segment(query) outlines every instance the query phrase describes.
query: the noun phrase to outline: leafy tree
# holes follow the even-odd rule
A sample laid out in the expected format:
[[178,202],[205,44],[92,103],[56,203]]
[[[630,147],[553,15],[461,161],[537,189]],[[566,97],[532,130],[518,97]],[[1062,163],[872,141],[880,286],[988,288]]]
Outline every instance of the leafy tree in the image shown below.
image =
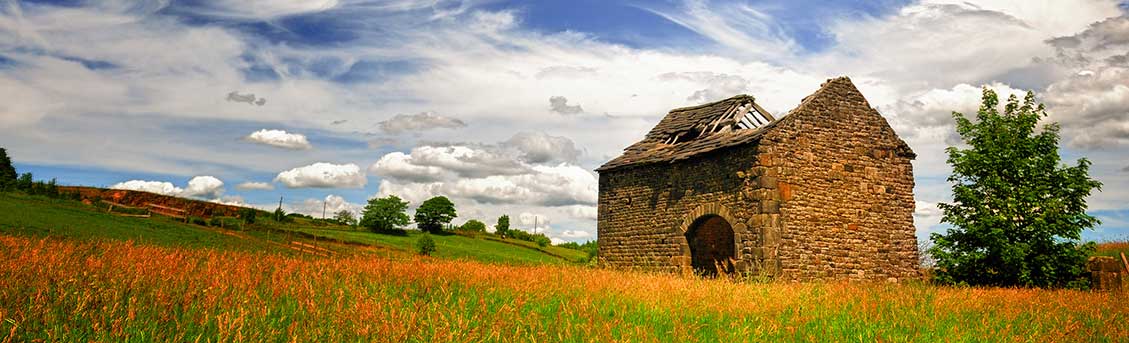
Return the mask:
[[1102,185],[1088,176],[1089,160],[1082,158],[1072,167],[1061,164],[1058,152],[1059,124],[1045,124],[1040,132],[1036,130],[1037,123],[1046,113],[1042,104],[1036,105],[1033,93],[1028,93],[1022,103],[1014,96],[1009,98],[1002,114],[998,111],[998,97],[992,90],[985,88],[975,123],[955,111],[956,129],[968,148],[948,147],[948,161],[954,171],[948,179],[952,184],[954,202],[938,205],[943,211],[942,221],[954,225],[947,233],[930,235],[935,244],[930,250],[938,268],[935,275],[939,282],[977,285],[1046,287],[1077,286],[1092,244],[1079,245],[1081,230],[1094,227],[1099,221],[1086,213],[1086,196]]
[[536,234],[534,235],[533,236],[533,241],[538,244],[539,247],[547,247],[550,243],[551,245],[551,239],[546,236],[542,234]]
[[390,195],[387,197],[370,199],[364,209],[360,224],[362,226],[378,232],[385,232],[399,229],[409,223],[410,219],[406,213],[409,203],[394,195]]
[[241,208],[239,211],[239,217],[243,219],[247,224],[251,224],[255,223],[256,218],[258,211],[254,209],[250,208]]
[[510,219],[508,215],[503,215],[497,218],[497,222],[495,226],[495,234],[496,234],[502,237],[507,237],[510,230],[509,225]]
[[416,242],[416,246],[420,255],[430,256],[434,252],[436,251],[436,245],[430,234],[425,232],[421,236]]
[[340,224],[347,225],[356,225],[356,219],[352,212],[348,210],[343,209],[335,213],[334,220]]
[[486,224],[480,221],[473,219],[471,219],[458,228],[463,231],[480,232],[486,232]]
[[19,178],[17,179],[15,184],[16,188],[22,191],[27,192],[32,191],[34,185],[32,173],[29,172],[21,174]]
[[5,149],[0,147],[0,190],[7,188],[16,182],[18,175]]
[[449,223],[457,216],[454,204],[447,198],[443,196],[437,196],[424,201],[416,211],[414,218],[418,226],[422,231],[436,233],[442,231],[443,226]]

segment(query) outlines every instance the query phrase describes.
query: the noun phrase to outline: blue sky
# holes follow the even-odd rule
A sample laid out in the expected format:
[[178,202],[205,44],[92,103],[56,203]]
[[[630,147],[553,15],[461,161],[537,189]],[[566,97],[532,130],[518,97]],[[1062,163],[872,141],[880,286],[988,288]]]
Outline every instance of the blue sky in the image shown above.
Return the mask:
[[[0,146],[7,148],[18,169],[69,184],[112,186],[134,179],[131,187],[156,187],[210,200],[273,208],[281,195],[288,210],[320,215],[322,205],[356,211],[369,197],[397,194],[416,204],[432,195],[447,194],[460,206],[460,221],[510,214],[518,225],[549,222],[548,232],[557,242],[595,239],[596,167],[639,138],[668,110],[748,92],[772,112],[784,114],[829,77],[848,75],[915,151],[918,238],[943,229],[935,204],[949,200],[943,149],[954,141],[950,111],[974,112],[982,85],[1007,94],[1035,91],[1062,127],[1063,156],[1070,161],[1085,156],[1094,161],[1092,175],[1106,185],[1090,199],[1091,210],[1105,222],[1086,238],[1119,239],[1129,235],[1129,157],[1129,83],[1126,4],[1116,1],[703,1],[500,1],[389,0],[3,1],[0,7],[0,88],[7,96],[0,108]],[[188,192],[190,179],[207,192]]]

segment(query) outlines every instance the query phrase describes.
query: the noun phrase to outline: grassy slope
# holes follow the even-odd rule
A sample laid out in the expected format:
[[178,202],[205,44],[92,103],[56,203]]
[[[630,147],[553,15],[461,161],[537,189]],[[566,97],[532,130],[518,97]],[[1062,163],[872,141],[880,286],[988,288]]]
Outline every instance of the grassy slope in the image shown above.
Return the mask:
[[[0,233],[24,236],[50,236],[84,240],[132,240],[138,243],[196,248],[279,251],[293,253],[288,249],[279,248],[278,244],[288,244],[290,240],[307,241],[300,237],[262,231],[238,232],[243,238],[222,234],[223,230],[190,225],[158,216],[147,219],[115,216],[101,212],[79,202],[0,192],[0,220]],[[482,239],[452,235],[436,235],[437,257],[474,260],[495,263],[534,264],[560,264],[578,260],[559,251],[551,250],[554,254],[567,257],[563,259],[536,250]],[[387,235],[325,228],[314,228],[300,218],[296,224],[281,224],[280,229],[299,231],[337,240],[391,248],[407,252],[415,251],[414,245],[419,236],[419,232],[411,232],[406,236]],[[263,225],[275,225],[267,220],[261,220]]]
[[48,237],[49,236],[83,240],[130,240],[140,243],[167,246],[179,246],[195,248],[209,248],[247,250],[265,250],[270,251],[281,250],[276,245],[268,244],[261,239],[246,239],[160,217],[155,217],[147,219],[116,216],[93,210],[95,208],[75,201],[54,199],[0,192],[0,225],[0,232],[12,235]]
[[[493,263],[538,264],[562,264],[570,261],[531,249],[489,240],[449,234],[450,235],[432,235],[437,247],[434,256],[445,258],[460,259],[468,259]],[[345,241],[371,245],[386,246],[407,250],[414,251],[416,242],[422,233],[415,231],[409,230],[406,235],[398,235],[378,234],[360,231],[347,231],[328,229],[304,228],[296,228],[296,230],[319,236]]]

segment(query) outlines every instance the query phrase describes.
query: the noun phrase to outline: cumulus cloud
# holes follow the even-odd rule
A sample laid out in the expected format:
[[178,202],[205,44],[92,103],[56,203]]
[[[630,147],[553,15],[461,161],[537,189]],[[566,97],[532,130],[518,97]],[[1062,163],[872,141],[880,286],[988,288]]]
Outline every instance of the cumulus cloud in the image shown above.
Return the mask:
[[574,218],[578,219],[593,220],[597,219],[598,213],[597,206],[574,205],[576,206],[568,206],[568,213]]
[[213,198],[219,198],[224,191],[224,183],[216,177],[210,176],[196,176],[189,180],[187,186],[180,195],[192,197]]
[[1048,86],[1041,95],[1047,104],[1051,120],[1059,122],[1063,128],[1063,135],[1068,146],[1087,149],[1111,148],[1129,145],[1129,66],[1124,63],[1125,52],[1129,47],[1129,16],[1120,16],[1094,23],[1085,30],[1074,35],[1058,37],[1046,42],[1056,48],[1057,54],[1053,61],[1078,71],[1071,76],[1062,78]]
[[519,132],[502,144],[513,148],[521,152],[521,158],[527,162],[532,163],[569,162],[575,163],[581,151],[576,148],[572,140],[566,137],[554,136],[541,132]]
[[109,189],[116,189],[140,191],[172,196],[202,198],[207,199],[220,198],[224,192],[224,183],[216,177],[210,176],[195,176],[188,181],[187,187],[183,188],[177,187],[173,183],[165,181],[131,180],[111,185]]
[[509,175],[523,173],[527,168],[518,162],[493,150],[459,145],[450,146],[422,146],[413,148],[410,154],[395,152],[387,154],[368,168],[369,172],[380,175],[384,177],[417,182],[448,180],[458,178],[478,178],[494,175]]
[[266,182],[244,182],[235,186],[236,189],[241,190],[274,190],[274,185],[270,183]]
[[359,216],[363,208],[363,205],[352,203],[348,201],[342,196],[331,194],[322,199],[309,198],[294,204],[288,204],[287,211],[309,215],[316,218],[321,218],[323,214],[328,218],[332,218],[336,213],[342,210],[352,212],[355,216]]
[[568,105],[568,99],[563,96],[551,96],[549,99],[550,106],[550,110],[559,114],[566,115],[577,114],[584,112],[580,105]]
[[974,117],[979,108],[984,87],[994,90],[1002,101],[1013,95],[1021,98],[1025,95],[1025,91],[1013,88],[1009,85],[1001,83],[995,83],[976,86],[962,83],[946,89],[933,89],[908,95],[891,104],[879,106],[879,110],[888,118],[891,125],[898,133],[911,140],[932,139],[949,140],[948,143],[953,143],[950,136],[956,132],[951,128],[955,125],[952,115],[953,111],[962,113],[967,117]]
[[176,196],[183,192],[183,189],[175,186],[170,182],[157,181],[135,180],[130,180],[112,185],[108,188],[113,189],[140,191],[166,195]]
[[262,129],[252,133],[244,138],[245,140],[256,143],[268,145],[291,150],[304,150],[312,148],[306,136],[298,133],[290,133],[283,130],[269,129]]
[[391,134],[398,134],[406,132],[417,132],[434,129],[444,128],[448,128],[452,129],[466,127],[466,123],[458,119],[445,116],[432,112],[423,112],[413,115],[409,115],[399,114],[390,119],[378,123],[378,126],[383,132]]
[[319,162],[309,165],[295,168],[279,173],[273,181],[280,182],[290,188],[362,188],[367,182],[365,175],[356,164],[336,164]]

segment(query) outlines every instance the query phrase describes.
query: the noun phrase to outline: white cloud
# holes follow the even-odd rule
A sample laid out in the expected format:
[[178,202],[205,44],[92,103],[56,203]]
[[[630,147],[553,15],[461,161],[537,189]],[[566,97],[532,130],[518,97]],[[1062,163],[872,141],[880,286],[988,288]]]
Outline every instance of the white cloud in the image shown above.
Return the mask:
[[594,235],[587,231],[579,230],[567,230],[560,233],[561,237],[571,239],[579,239],[590,238]]
[[236,189],[241,190],[274,190],[274,185],[270,183],[266,182],[244,182],[235,186]]
[[183,190],[169,182],[137,180],[128,180],[130,181],[121,182],[110,186],[109,189],[115,189],[141,191],[165,195],[170,195],[175,196],[180,194]]
[[210,176],[195,176],[188,181],[187,187],[183,188],[177,187],[173,183],[165,181],[130,180],[111,185],[109,189],[117,189],[141,191],[165,195],[181,197],[191,197],[208,199],[213,198],[220,198],[224,191],[223,182],[217,178]]
[[520,158],[527,162],[532,163],[568,162],[575,163],[581,152],[575,146],[573,141],[566,137],[549,135],[543,132],[519,132],[502,144],[505,146],[514,148],[521,152]]
[[221,196],[224,191],[224,183],[216,177],[210,176],[196,176],[190,179],[186,187],[181,194],[182,196],[208,198],[217,198]]
[[575,205],[568,207],[568,212],[572,217],[577,219],[592,220],[596,220],[598,215],[598,211],[596,206]]
[[333,218],[336,213],[343,210],[352,212],[357,218],[362,211],[363,205],[352,203],[348,201],[343,197],[331,194],[322,199],[315,199],[311,198],[303,200],[302,202],[294,204],[289,204],[283,209],[289,212],[305,214],[317,218],[322,218],[323,212],[326,218]]
[[303,150],[312,148],[306,136],[301,134],[292,133],[282,130],[273,130],[263,129],[252,133],[244,138],[245,140],[256,143],[264,144],[281,148],[296,150]]
[[356,164],[334,164],[321,162],[295,168],[279,173],[274,181],[282,183],[290,188],[362,188],[367,182],[365,175]]
[[390,119],[378,123],[379,127],[383,132],[391,134],[398,134],[406,132],[415,132],[443,128],[447,128],[452,129],[466,127],[466,123],[459,119],[445,116],[432,112],[423,112],[413,115],[397,115]]
[[340,5],[340,0],[216,0],[208,2],[201,3],[190,9],[198,14],[236,19],[255,20],[265,20],[307,13],[324,11],[332,9]]

